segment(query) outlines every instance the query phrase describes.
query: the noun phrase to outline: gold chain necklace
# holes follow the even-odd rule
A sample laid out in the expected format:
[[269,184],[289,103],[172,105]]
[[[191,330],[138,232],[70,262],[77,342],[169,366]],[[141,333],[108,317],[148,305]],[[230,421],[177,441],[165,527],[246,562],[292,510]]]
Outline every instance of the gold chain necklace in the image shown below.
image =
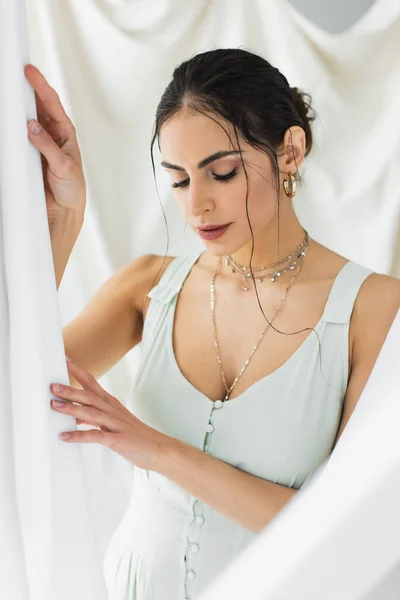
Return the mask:
[[[231,392],[246,369],[251,360],[265,335],[270,325],[268,323],[258,341],[254,347],[249,357],[245,362],[239,374],[235,379],[232,385],[228,387],[222,365],[220,354],[220,350],[217,335],[215,312],[215,279],[220,267],[221,261],[221,256],[219,258],[216,269],[212,279],[211,288],[211,304],[213,321],[214,337],[214,345],[216,349],[217,359],[220,366],[220,370],[226,393],[223,401],[227,401]],[[280,309],[287,295],[289,289],[293,283],[301,269],[307,254],[309,246],[308,242],[303,251],[304,253],[303,260],[299,261],[296,267],[292,277],[279,303],[271,316],[270,323],[272,323]]]
[[288,261],[289,259],[290,262],[287,266],[271,273],[265,273],[261,276],[257,277],[258,282],[262,283],[264,279],[268,279],[272,282],[274,282],[288,271],[290,270],[294,270],[298,261],[304,258],[304,248],[309,245],[310,238],[307,231],[304,229],[306,236],[296,249],[291,252],[288,256],[281,260],[266,267],[258,267],[250,270],[250,268],[239,264],[234,261],[231,256],[226,256],[226,265],[232,267],[232,272],[236,272],[244,277],[244,291],[248,291],[248,281],[252,276],[252,272],[260,272]]
[[[290,254],[276,262],[271,263],[265,267],[261,267],[253,268],[253,272],[259,271],[263,271],[273,267],[278,266],[292,259],[298,252],[302,250],[307,241],[308,233],[304,228],[303,230],[305,234],[305,238],[302,241]],[[241,265],[234,261],[231,256],[228,256],[229,261],[241,271],[244,271],[249,268]]]

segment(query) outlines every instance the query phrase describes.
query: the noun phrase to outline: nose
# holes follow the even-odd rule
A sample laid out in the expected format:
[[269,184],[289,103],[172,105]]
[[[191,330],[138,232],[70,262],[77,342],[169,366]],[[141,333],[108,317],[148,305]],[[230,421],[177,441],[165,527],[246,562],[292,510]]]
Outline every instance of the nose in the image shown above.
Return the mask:
[[215,205],[214,201],[204,188],[191,184],[188,197],[189,209],[190,214],[194,217],[200,216],[204,211],[209,210],[213,210]]

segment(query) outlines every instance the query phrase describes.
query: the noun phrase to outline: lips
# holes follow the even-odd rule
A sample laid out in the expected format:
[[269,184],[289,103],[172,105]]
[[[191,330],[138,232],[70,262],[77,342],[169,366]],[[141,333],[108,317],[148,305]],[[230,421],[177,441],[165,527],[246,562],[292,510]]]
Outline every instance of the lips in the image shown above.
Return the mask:
[[228,223],[224,224],[222,224],[214,226],[204,227],[199,227],[197,228],[201,231],[212,231],[217,229],[221,229],[230,224]]
[[215,229],[210,229],[206,230],[198,228],[198,232],[201,238],[205,240],[209,240],[210,241],[218,239],[228,230],[231,224],[232,223],[228,223],[228,224],[224,226],[220,226]]

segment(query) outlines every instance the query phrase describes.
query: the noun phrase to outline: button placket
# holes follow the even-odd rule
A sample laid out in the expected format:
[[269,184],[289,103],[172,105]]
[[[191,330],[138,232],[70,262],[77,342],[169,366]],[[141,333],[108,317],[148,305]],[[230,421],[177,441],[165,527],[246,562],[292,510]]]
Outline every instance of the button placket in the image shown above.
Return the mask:
[[195,522],[199,525],[203,525],[205,521],[204,517],[201,515],[199,515],[194,518]]
[[192,512],[193,518],[189,526],[190,534],[187,538],[187,541],[185,555],[185,567],[186,571],[185,582],[185,596],[186,600],[190,600],[190,587],[196,576],[196,559],[201,549],[201,544],[200,540],[202,527],[205,521],[203,514],[200,514],[203,510],[202,502],[196,498],[192,504]]
[[[186,578],[185,579],[185,600],[190,600],[189,588],[191,583],[195,580],[196,576],[195,565],[195,558],[198,556],[201,549],[199,542],[202,527],[205,522],[204,514],[198,514],[198,509],[203,508],[202,503],[199,499],[195,499],[192,505],[193,517],[192,523],[189,527],[194,533],[195,539],[188,540],[185,555]],[[212,436],[215,431],[215,425],[211,420],[214,411],[221,409],[224,401],[218,400],[212,403],[208,424],[206,425],[203,446],[203,451],[206,452],[209,450]]]
[[214,411],[220,409],[223,405],[223,401],[219,400],[214,402],[213,401],[209,417],[209,421],[205,429],[205,437],[203,443],[203,452],[209,452],[212,438],[211,436],[215,430],[215,424],[211,420]]

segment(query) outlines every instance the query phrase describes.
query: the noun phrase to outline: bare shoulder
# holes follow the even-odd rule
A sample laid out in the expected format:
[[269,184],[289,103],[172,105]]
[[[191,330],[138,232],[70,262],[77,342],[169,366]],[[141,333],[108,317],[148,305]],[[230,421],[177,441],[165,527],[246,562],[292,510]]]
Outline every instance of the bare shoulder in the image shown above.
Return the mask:
[[[373,272],[363,282],[355,300],[350,322],[349,353],[352,372],[357,364],[358,374],[362,369],[364,377],[371,371],[389,330],[393,322],[400,305],[400,280],[390,276]],[[323,278],[328,274],[330,278],[334,278],[342,267],[347,263],[349,259],[337,253],[318,243],[314,242],[314,256],[312,265],[310,270],[315,279]]]
[[129,277],[135,290],[134,296],[135,302],[135,306],[143,322],[150,300],[147,295],[150,290],[157,285],[168,266],[175,257],[170,255],[165,256],[154,254],[145,254],[133,260],[129,266]]
[[383,274],[372,273],[364,280],[354,304],[351,321],[354,332],[351,371],[344,403],[344,410],[334,447],[337,444],[354,410],[367,382],[398,311],[400,303],[400,280]]
[[377,356],[398,311],[400,304],[400,280],[384,274],[373,273],[366,278],[361,287],[354,305],[352,318],[354,325],[354,359],[358,360],[368,354]]

